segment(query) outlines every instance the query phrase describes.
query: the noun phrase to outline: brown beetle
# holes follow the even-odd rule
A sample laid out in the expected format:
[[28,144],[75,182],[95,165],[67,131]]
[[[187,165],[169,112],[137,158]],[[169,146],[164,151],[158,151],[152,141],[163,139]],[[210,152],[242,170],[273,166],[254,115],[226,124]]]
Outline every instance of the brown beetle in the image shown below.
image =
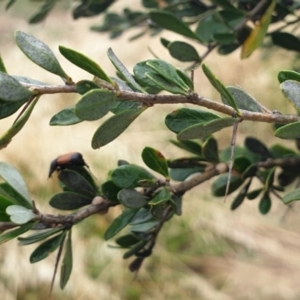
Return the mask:
[[85,162],[83,158],[81,153],[77,152],[72,152],[70,153],[64,154],[59,156],[54,160],[51,163],[48,178],[50,178],[53,172],[56,171],[61,170],[65,168],[80,167],[85,167],[83,166],[89,167]]

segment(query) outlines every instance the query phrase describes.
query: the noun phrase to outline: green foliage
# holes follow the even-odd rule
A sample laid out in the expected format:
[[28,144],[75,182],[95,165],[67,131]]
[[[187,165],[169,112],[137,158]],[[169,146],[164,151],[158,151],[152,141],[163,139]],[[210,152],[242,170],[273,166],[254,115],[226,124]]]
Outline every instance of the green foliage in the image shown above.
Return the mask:
[[[0,175],[3,180],[0,184],[0,221],[9,224],[11,230],[0,235],[0,244],[17,237],[21,245],[40,243],[30,256],[30,262],[35,263],[45,258],[51,253],[58,250],[55,273],[61,256],[60,288],[65,287],[71,275],[73,264],[71,228],[93,214],[105,214],[111,206],[121,206],[121,213],[111,221],[104,234],[105,241],[115,237],[117,247],[126,248],[123,258],[135,257],[129,266],[131,271],[138,271],[144,259],[152,254],[158,235],[165,223],[174,217],[182,215],[182,201],[189,190],[214,177],[211,187],[212,196],[225,197],[228,184],[228,194],[234,193],[230,209],[235,210],[249,200],[259,199],[256,209],[262,214],[270,213],[274,195],[281,197],[284,204],[299,200],[300,194],[296,184],[300,175],[300,155],[298,151],[279,144],[267,145],[254,137],[246,137],[243,146],[222,150],[214,133],[248,120],[281,123],[274,133],[276,137],[295,140],[299,139],[299,118],[269,112],[265,107],[241,88],[230,86],[226,87],[213,73],[207,65],[202,64],[202,70],[212,86],[219,92],[223,104],[205,98],[196,94],[192,78],[184,71],[161,59],[151,59],[136,63],[132,74],[110,48],[107,54],[116,70],[118,79],[107,75],[97,62],[75,50],[60,46],[59,51],[71,63],[95,76],[93,79],[84,78],[76,83],[66,74],[50,48],[41,40],[18,30],[15,35],[16,44],[29,59],[47,71],[63,78],[65,85],[53,86],[28,77],[14,76],[7,73],[4,62],[0,57],[0,119],[13,115],[24,104],[22,110],[11,127],[0,137],[0,148],[6,147],[14,136],[21,130],[29,119],[39,98],[48,93],[70,92],[79,94],[79,101],[55,114],[50,121],[50,125],[61,126],[72,125],[86,121],[100,120],[91,142],[93,150],[99,148],[113,141],[123,132],[146,110],[155,104],[180,103],[205,107],[227,115],[221,117],[213,112],[185,106],[168,113],[165,119],[165,125],[171,132],[176,134],[177,140],[171,140],[171,144],[185,151],[185,156],[167,158],[157,149],[147,145],[142,151],[141,158],[150,171],[141,166],[120,161],[102,182],[96,183],[87,166],[83,167],[72,163],[69,154],[54,160],[57,177],[62,191],[50,197],[49,205],[60,210],[73,211],[68,215],[47,215],[38,211],[30,196],[21,174],[12,166],[4,162],[0,162]],[[248,57],[269,37],[269,42],[286,49],[300,52],[299,37],[281,30],[292,29],[296,21],[285,21],[285,26],[271,32],[268,26],[272,23],[281,22],[288,16],[296,17],[297,6],[291,6],[285,2],[268,1],[260,6],[252,1],[190,1],[179,5],[176,1],[168,0],[162,9],[157,1],[143,1],[144,11],[125,9],[120,13],[106,13],[113,1],[81,1],[73,12],[74,18],[86,17],[106,12],[103,24],[93,30],[110,32],[112,37],[116,37],[132,26],[144,25],[154,34],[166,29],[193,41],[193,45],[179,39],[172,41],[162,37],[160,41],[173,58],[193,64],[187,68],[195,68],[215,47],[221,54],[227,54],[240,47],[244,58]],[[283,69],[278,75],[281,92],[299,111],[300,77],[298,72]],[[31,24],[44,20],[56,2],[45,0],[39,11],[30,18]],[[198,53],[198,44],[207,48],[203,56]],[[33,229],[34,233],[24,238],[18,236]],[[297,188],[281,196],[287,186]],[[16,1],[8,1],[8,9]],[[102,123],[100,119],[107,115],[107,119]]]

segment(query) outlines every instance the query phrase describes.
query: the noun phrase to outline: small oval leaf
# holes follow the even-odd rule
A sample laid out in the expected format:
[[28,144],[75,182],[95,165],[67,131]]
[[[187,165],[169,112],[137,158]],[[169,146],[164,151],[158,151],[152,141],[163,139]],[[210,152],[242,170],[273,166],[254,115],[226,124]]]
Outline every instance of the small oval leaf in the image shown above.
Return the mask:
[[25,224],[21,226],[16,229],[9,231],[5,233],[0,236],[0,245],[10,240],[15,238],[24,233],[30,230],[35,224],[34,222],[26,224]]
[[278,73],[278,80],[281,84],[282,83],[287,80],[292,80],[300,82],[300,73],[290,70],[283,70]]
[[[238,108],[241,109],[256,112],[262,112],[262,109],[259,103],[251,96],[241,89],[237,87],[232,86],[228,86],[227,89],[233,97],[235,101]],[[224,104],[229,105],[231,104],[227,101],[227,99],[222,96],[222,100]]]
[[201,59],[198,53],[195,48],[191,45],[185,42],[177,41],[176,41],[169,44],[168,45],[168,49],[170,53],[171,56],[180,61],[187,62],[196,62],[200,63]]
[[30,263],[35,263],[46,258],[49,254],[55,251],[60,245],[63,242],[66,232],[64,232],[60,234],[51,238],[37,247],[32,253],[30,257]]
[[142,158],[144,162],[148,167],[164,176],[168,178],[169,174],[168,173],[168,168],[167,161],[163,155],[162,154],[162,153],[155,149],[150,147],[145,147],[142,152]]
[[220,119],[220,117],[212,113],[203,110],[187,108],[183,108],[176,110],[166,116],[165,123],[168,128],[172,131],[176,133],[178,133],[187,128],[193,125],[195,125],[201,123],[206,123],[213,120],[218,119]]
[[201,42],[201,40],[198,35],[197,35],[183,22],[179,19],[175,17],[172,13],[161,10],[154,10],[149,13],[149,16],[153,22],[165,29],[172,31],[179,34],[196,40]]
[[107,54],[109,58],[115,67],[121,75],[123,80],[124,78],[127,83],[128,83],[133,90],[144,93],[145,92],[143,88],[137,83],[133,77],[125,67],[123,64],[117,57],[111,48],[109,48],[107,52]]
[[147,204],[147,202],[148,198],[140,193],[133,189],[122,189],[118,194],[118,198],[119,200],[125,207],[133,209],[136,208],[140,208]]
[[130,126],[130,125],[141,113],[147,109],[147,107],[142,107],[144,108],[127,110],[119,114],[114,115],[103,123],[96,131],[92,139],[92,148],[95,149],[99,148],[111,142]]
[[0,73],[0,99],[6,101],[20,102],[25,100],[26,99],[28,100],[30,97],[34,95],[34,93],[21,85],[15,78],[5,73],[1,72]]
[[99,119],[106,115],[112,107],[114,103],[114,99],[116,98],[115,93],[107,90],[98,89],[94,89],[84,94],[75,107],[75,113],[78,118],[85,120],[91,121]]
[[28,209],[22,206],[16,205],[12,205],[7,207],[6,212],[10,217],[11,221],[16,224],[25,224],[34,219],[38,216],[37,215],[33,213],[31,209]]
[[220,118],[206,123],[202,123],[191,126],[179,132],[178,136],[176,137],[180,140],[187,140],[191,139],[202,138],[207,136],[224,128],[232,126],[236,121],[236,119],[232,118]]
[[300,200],[300,188],[298,188],[290,192],[283,196],[282,200],[284,204],[289,204],[291,202]]
[[49,124],[52,126],[64,126],[73,125],[82,122],[83,120],[78,117],[75,113],[75,109],[74,107],[70,107],[62,110],[56,114],[52,117]]
[[0,176],[6,181],[8,185],[12,187],[14,191],[18,193],[21,197],[17,199],[19,203],[16,203],[27,208],[32,208],[32,202],[30,197],[28,191],[27,187],[22,177],[15,167],[9,164],[4,162],[0,162]]
[[277,129],[274,134],[276,135],[274,136],[284,139],[296,139],[300,138],[300,122],[295,122],[283,126]]
[[148,204],[153,205],[158,205],[163,203],[171,199],[171,194],[167,188],[164,188],[158,192],[148,203]]
[[114,236],[120,231],[127,225],[129,224],[131,220],[138,210],[134,209],[125,209],[118,217],[114,219],[107,229],[104,235],[105,240],[108,240]]
[[72,63],[82,69],[97,77],[106,81],[112,84],[114,84],[113,82],[107,75],[99,65],[91,59],[83,54],[72,49],[67,48],[63,46],[59,46],[59,50],[62,55]]
[[300,110],[300,82],[293,80],[287,80],[280,84],[280,86],[281,90],[284,95],[294,107],[298,110]]
[[49,203],[52,207],[63,210],[72,210],[91,204],[93,197],[87,197],[83,195],[77,193],[71,192],[63,192],[55,195],[50,199]]
[[112,171],[111,175],[111,179],[115,185],[116,185],[121,188],[133,188],[138,186],[140,181],[143,180],[154,180],[154,177],[144,169],[138,166],[132,165],[124,165],[119,167]]
[[202,64],[202,69],[204,73],[210,82],[220,94],[223,100],[227,101],[223,103],[227,104],[230,106],[239,114],[239,110],[235,101],[235,100],[228,89],[224,86],[222,82],[217,78],[215,76],[208,67],[204,64]]
[[15,35],[15,39],[18,46],[27,57],[32,61],[41,67],[50,72],[63,78],[67,81],[70,82],[70,77],[64,72],[57,59],[50,48],[46,44],[34,37],[30,35],[20,31],[16,31]]
[[68,235],[68,237],[66,241],[64,257],[63,258],[61,269],[60,282],[60,288],[63,289],[66,285],[70,277],[72,271],[73,265],[73,260],[72,245],[71,234],[71,230],[69,230]]

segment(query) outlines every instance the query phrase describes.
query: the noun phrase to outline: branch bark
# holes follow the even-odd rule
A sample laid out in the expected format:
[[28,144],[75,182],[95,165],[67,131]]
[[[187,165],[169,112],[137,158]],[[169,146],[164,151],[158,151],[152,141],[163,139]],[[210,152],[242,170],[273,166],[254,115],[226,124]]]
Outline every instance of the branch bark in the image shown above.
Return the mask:
[[[231,116],[236,116],[236,111],[231,107],[222,103],[206,98],[195,93],[193,93],[187,96],[178,94],[158,95],[149,94],[113,89],[111,85],[111,90],[115,92],[119,101],[136,101],[148,106],[152,106],[158,104],[189,104],[207,108]],[[300,121],[300,116],[294,115],[287,115],[276,112],[269,113],[265,112],[261,113],[244,110],[240,110],[240,116],[241,120],[253,121],[271,123],[286,124]],[[77,93],[76,89],[76,85],[59,85],[39,86],[23,83],[21,84],[34,91],[38,95],[61,93]],[[110,88],[106,84],[103,88]]]

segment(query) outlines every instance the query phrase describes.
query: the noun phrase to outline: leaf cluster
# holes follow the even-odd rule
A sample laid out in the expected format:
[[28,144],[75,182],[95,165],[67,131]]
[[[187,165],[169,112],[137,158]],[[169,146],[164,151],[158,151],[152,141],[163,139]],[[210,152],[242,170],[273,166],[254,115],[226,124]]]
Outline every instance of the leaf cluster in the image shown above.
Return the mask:
[[[106,241],[114,237],[117,247],[126,249],[123,258],[135,257],[129,267],[131,271],[138,271],[144,259],[152,254],[159,233],[165,223],[173,217],[182,215],[182,197],[191,189],[216,176],[211,187],[213,196],[223,197],[236,191],[231,207],[234,210],[247,200],[259,199],[258,209],[263,215],[270,211],[275,196],[286,204],[300,199],[299,188],[280,196],[287,186],[298,187],[300,157],[298,152],[278,144],[269,147],[254,137],[246,137],[243,147],[236,147],[232,157],[233,149],[219,149],[218,141],[213,134],[226,128],[237,128],[239,122],[248,120],[278,123],[274,133],[279,138],[299,140],[299,116],[287,116],[271,112],[245,91],[237,87],[224,85],[207,65],[202,64],[203,72],[220,96],[222,103],[204,98],[196,94],[192,80],[187,73],[160,59],[151,59],[137,63],[131,73],[110,48],[107,55],[116,69],[117,78],[107,75],[100,65],[85,55],[75,50],[60,46],[59,51],[68,61],[89,73],[92,77],[75,82],[63,69],[50,48],[41,41],[19,30],[15,36],[18,47],[34,63],[62,79],[63,85],[53,86],[28,77],[11,76],[7,71],[4,62],[0,59],[0,119],[6,118],[22,108],[14,123],[0,138],[0,148],[6,147],[27,122],[35,107],[46,93],[75,92],[79,98],[73,107],[68,107],[55,114],[50,121],[51,126],[64,126],[86,121],[99,120],[109,113],[108,118],[98,126],[91,140],[91,146],[95,149],[110,143],[123,132],[146,110],[159,103],[188,103],[194,106],[179,108],[165,116],[165,126],[177,137],[170,143],[188,152],[187,156],[168,159],[158,150],[151,147],[145,147],[141,154],[143,162],[151,171],[141,166],[122,161],[108,174],[106,180],[98,185],[87,168],[70,163],[64,168],[58,169],[58,178],[62,191],[51,197],[48,204],[59,210],[72,211],[71,215],[61,216],[43,215],[32,201],[23,178],[14,167],[4,162],[0,162],[0,175],[3,180],[0,184],[0,221],[5,223],[4,230],[13,229],[0,235],[0,244],[17,237],[23,246],[40,242],[30,257],[30,262],[35,263],[57,250],[57,260],[54,275],[62,255],[60,284],[63,289],[70,276],[73,264],[71,228],[94,213],[105,214],[110,207],[122,206],[122,213],[111,222],[104,235]],[[283,95],[299,110],[300,74],[294,71],[284,70],[277,75]],[[37,233],[24,237],[18,236],[33,229]],[[179,30],[192,38],[186,26]],[[194,107],[195,105],[211,108],[214,112]],[[259,188],[252,186],[254,181],[259,181]],[[224,112],[226,117],[215,112]],[[263,15],[268,13],[269,5]]]

